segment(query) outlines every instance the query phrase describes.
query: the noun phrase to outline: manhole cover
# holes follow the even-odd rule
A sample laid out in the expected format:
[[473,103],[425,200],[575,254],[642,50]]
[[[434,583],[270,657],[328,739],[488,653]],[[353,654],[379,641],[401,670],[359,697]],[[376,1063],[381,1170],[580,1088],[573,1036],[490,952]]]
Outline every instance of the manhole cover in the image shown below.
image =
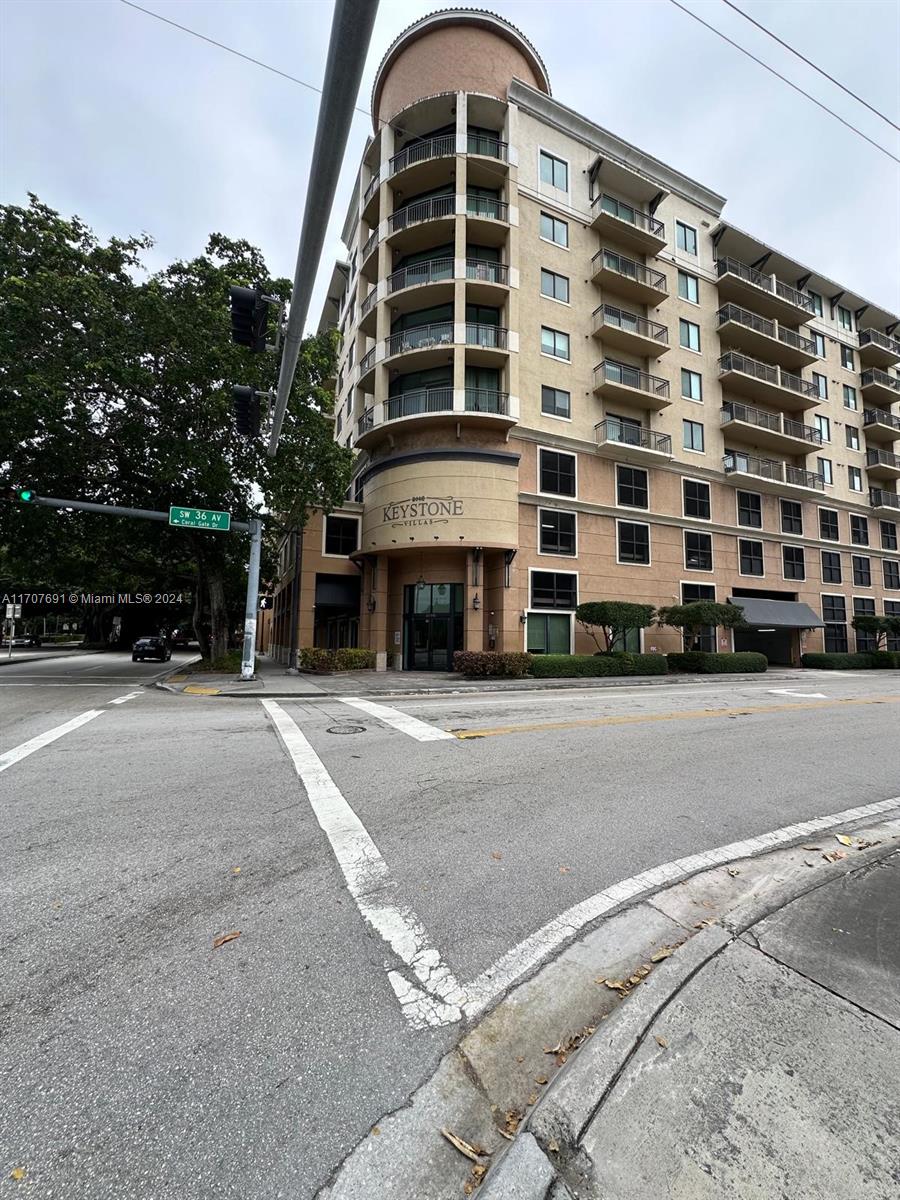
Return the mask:
[[354,734],[365,732],[365,727],[358,725],[340,725],[329,727],[326,732],[339,735]]

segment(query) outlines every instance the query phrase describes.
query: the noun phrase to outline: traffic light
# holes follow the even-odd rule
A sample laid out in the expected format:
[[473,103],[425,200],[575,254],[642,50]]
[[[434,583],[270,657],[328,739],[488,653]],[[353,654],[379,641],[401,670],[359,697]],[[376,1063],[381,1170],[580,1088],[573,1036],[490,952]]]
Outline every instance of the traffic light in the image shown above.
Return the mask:
[[260,402],[259,395],[252,387],[238,385],[233,387],[233,405],[237,433],[250,438],[258,436],[260,429]]
[[22,503],[30,503],[34,501],[36,497],[35,491],[31,488],[15,488],[15,496],[18,501]]
[[263,352],[266,348],[268,316],[268,306],[260,289],[237,286],[230,286],[232,338],[236,344],[246,346],[254,353]]

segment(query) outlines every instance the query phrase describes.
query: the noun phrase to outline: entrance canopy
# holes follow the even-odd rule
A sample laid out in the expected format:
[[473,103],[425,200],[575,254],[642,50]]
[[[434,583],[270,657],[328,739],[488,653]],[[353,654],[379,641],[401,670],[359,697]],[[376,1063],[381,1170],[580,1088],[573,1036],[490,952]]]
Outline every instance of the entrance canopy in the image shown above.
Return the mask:
[[809,606],[801,602],[776,600],[753,597],[729,597],[727,603],[742,607],[745,623],[752,627],[796,629],[807,628],[824,628],[824,623]]

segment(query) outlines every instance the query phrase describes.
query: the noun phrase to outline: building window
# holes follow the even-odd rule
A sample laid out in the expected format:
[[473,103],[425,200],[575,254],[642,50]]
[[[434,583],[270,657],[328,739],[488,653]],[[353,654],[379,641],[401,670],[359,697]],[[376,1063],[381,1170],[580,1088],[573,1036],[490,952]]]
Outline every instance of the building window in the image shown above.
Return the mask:
[[650,525],[621,521],[617,521],[618,563],[641,564],[645,565],[650,563]]
[[856,388],[850,385],[843,384],[843,403],[845,408],[854,411],[858,411],[858,401]]
[[842,571],[841,556],[838,552],[821,551],[822,575],[822,582],[827,582],[840,584],[842,581]]
[[781,527],[783,532],[792,534],[803,535],[802,506],[799,502],[782,499],[780,503],[781,507]]
[[541,349],[542,353],[567,361],[570,359],[570,339],[567,333],[543,326],[541,332]]
[[552,554],[572,556],[576,555],[576,517],[574,513],[541,508],[538,512],[539,530],[539,549],[541,554]]
[[754,493],[738,491],[737,496],[738,523],[743,526],[755,528],[762,528],[762,506],[761,495]]
[[569,246],[568,229],[568,223],[543,211],[540,215],[540,238],[565,247]]
[[848,448],[855,450],[860,450],[859,429],[848,424],[845,429],[846,444]]
[[[681,587],[681,604],[688,604],[703,600],[716,600],[715,586],[709,585],[683,583]],[[696,649],[707,652],[715,652],[717,648],[716,643],[716,626],[706,626],[701,631],[695,644],[689,644],[687,634],[684,638],[684,649]]]
[[566,161],[556,157],[545,151],[540,150],[540,178],[542,182],[550,185],[562,191],[568,191],[568,165]]
[[685,479],[683,483],[683,502],[684,516],[693,517],[706,520],[711,519],[710,489],[709,484]]
[[817,472],[823,483],[830,487],[833,483],[833,465],[830,459],[822,457],[817,457]]
[[[900,601],[884,600],[884,616],[892,616],[900,618]],[[886,641],[886,649],[893,651],[900,651],[900,634],[888,634]]]
[[856,514],[850,514],[851,541],[854,545],[869,546],[869,533],[868,520],[865,516],[861,516]]
[[816,387],[819,398],[824,399],[828,399],[827,381],[827,377],[816,372],[812,372],[812,381]]
[[681,370],[681,393],[682,397],[698,402],[702,401],[702,379],[699,373],[683,368]]
[[713,571],[712,535],[706,533],[686,530],[684,536],[685,568],[691,570]]
[[838,514],[837,510],[819,509],[819,517],[820,537],[825,540],[840,541]]
[[542,388],[541,399],[542,413],[555,417],[569,419],[571,418],[571,397],[568,391],[544,385]]
[[822,296],[810,290],[806,292],[809,298],[813,303],[813,310],[816,316],[823,317],[823,303]]
[[851,370],[855,370],[855,362],[853,349],[842,344],[840,348],[841,356],[841,363],[844,368]]
[[[873,632],[855,631],[856,648],[857,652],[870,652],[877,649],[877,637]],[[856,596],[853,600],[854,616],[875,616],[875,600]]]
[[681,346],[696,352],[700,352],[700,328],[698,324],[681,318],[679,321],[679,338]]
[[541,269],[541,295],[566,303],[569,303],[569,278],[546,269]]
[[559,613],[529,613],[527,617],[527,628],[526,642],[528,652],[534,654],[569,654],[571,650],[571,634],[572,616]]
[[848,645],[846,618],[846,603],[843,596],[822,595],[822,602],[823,620],[825,624],[824,640],[826,653],[847,653]]
[[871,569],[869,557],[852,555],[853,575],[853,580],[854,586],[867,587],[871,587]]
[[848,466],[848,478],[850,490],[857,492],[862,492],[862,478],[861,469],[853,466]]
[[882,549],[892,550],[896,551],[898,548],[898,535],[896,523],[889,521],[883,520],[880,523],[881,543]]
[[762,577],[764,573],[764,564],[763,545],[762,541],[739,539],[739,571],[741,575]]
[[552,608],[574,610],[577,606],[577,574],[569,572],[535,571],[531,575],[531,606],[535,608]]
[[704,428],[701,423],[685,419],[682,421],[683,427],[683,448],[689,450],[700,452],[704,452]]
[[649,508],[648,495],[648,474],[647,470],[617,464],[616,468],[617,486],[617,504],[624,506],[645,509]]
[[821,437],[823,442],[831,442],[831,436],[830,421],[828,417],[817,413],[814,418],[815,426]]
[[845,307],[837,305],[837,320],[841,328],[849,331],[853,331],[853,319],[851,311]]
[[678,296],[693,303],[699,303],[699,282],[698,278],[679,269],[678,274]]
[[576,493],[576,456],[572,454],[539,448],[539,470],[540,492],[573,497]]
[[805,580],[805,568],[804,551],[802,547],[784,545],[782,549],[783,561],[783,574],[785,579]]
[[346,556],[356,551],[358,547],[359,523],[357,518],[328,515],[325,522],[325,533],[324,554]]
[[358,474],[354,480],[353,489],[353,498],[355,502],[360,503],[363,501],[364,495],[364,479],[362,474]]
[[694,228],[680,221],[676,221],[676,234],[677,248],[685,253],[697,257],[697,230]]
[[812,332],[812,338],[816,355],[821,358],[825,358],[826,354],[825,337],[820,333],[816,332]]
[[884,559],[882,564],[883,568],[883,576],[884,588],[887,590],[900,590],[900,561]]

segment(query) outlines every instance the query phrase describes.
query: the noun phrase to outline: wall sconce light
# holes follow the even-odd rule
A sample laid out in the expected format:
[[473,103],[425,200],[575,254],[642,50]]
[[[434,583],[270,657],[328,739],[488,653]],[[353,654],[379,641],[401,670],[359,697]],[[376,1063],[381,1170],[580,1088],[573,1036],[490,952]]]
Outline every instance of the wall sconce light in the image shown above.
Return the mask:
[[367,610],[370,614],[376,610],[376,600],[373,595],[367,600],[366,605]]
[[523,610],[520,614],[519,620],[522,625],[526,624],[527,618],[526,612]]
[[473,596],[472,605],[473,609],[477,610],[481,607],[481,602],[478,593]]

